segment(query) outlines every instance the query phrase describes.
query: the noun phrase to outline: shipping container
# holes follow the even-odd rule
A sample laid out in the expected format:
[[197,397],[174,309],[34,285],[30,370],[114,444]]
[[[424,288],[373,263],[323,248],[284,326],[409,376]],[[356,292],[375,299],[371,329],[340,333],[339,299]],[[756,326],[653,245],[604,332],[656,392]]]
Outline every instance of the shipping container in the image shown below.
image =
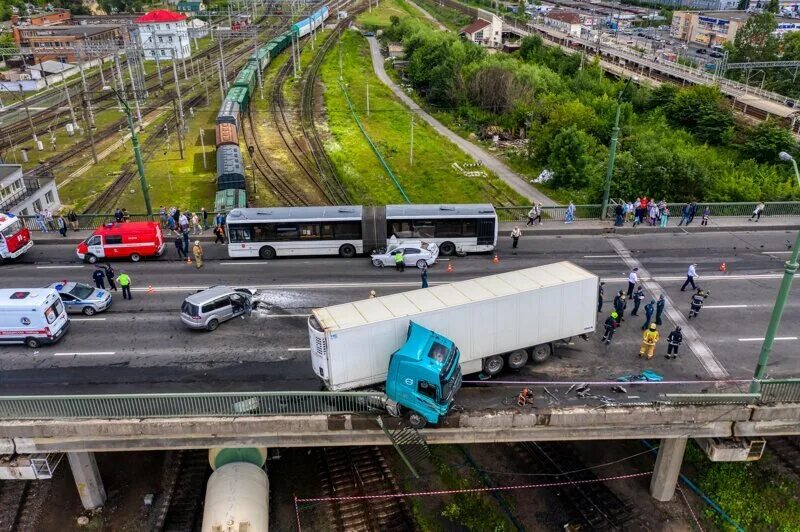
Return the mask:
[[216,156],[217,162],[217,180],[218,190],[237,189],[245,189],[244,172],[243,159],[239,147],[234,145],[224,145],[217,148]]
[[235,125],[238,131],[239,123],[239,119],[240,111],[239,104],[235,102],[227,100],[224,100],[218,113],[216,120],[217,124],[227,123]]
[[330,390],[346,390],[385,382],[391,355],[405,344],[411,321],[452,340],[461,352],[460,364],[463,374],[482,372],[488,375],[498,374],[504,367],[521,368],[530,358],[539,363],[548,358],[557,342],[595,331],[598,277],[569,261],[519,270],[313,310],[308,325],[313,370]]
[[238,146],[238,134],[236,126],[234,124],[226,123],[216,125],[216,147],[227,144],[230,144]]

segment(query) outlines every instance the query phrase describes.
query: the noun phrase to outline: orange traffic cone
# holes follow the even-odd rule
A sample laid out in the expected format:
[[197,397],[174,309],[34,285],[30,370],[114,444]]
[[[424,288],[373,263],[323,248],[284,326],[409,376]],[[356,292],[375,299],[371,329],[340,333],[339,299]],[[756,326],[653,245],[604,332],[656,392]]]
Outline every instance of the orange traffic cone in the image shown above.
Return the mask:
[[147,293],[149,294],[153,294],[155,291],[152,286],[153,285],[148,285]]
[[500,261],[497,253],[496,252],[492,260],[492,262],[495,264],[499,264]]
[[725,272],[727,271],[726,265],[727,264],[723,261],[720,266],[718,271]]
[[454,270],[452,264],[453,263],[449,263],[446,270],[447,273],[452,273]]
[[187,256],[187,259],[186,264],[191,265],[192,263],[191,256]]

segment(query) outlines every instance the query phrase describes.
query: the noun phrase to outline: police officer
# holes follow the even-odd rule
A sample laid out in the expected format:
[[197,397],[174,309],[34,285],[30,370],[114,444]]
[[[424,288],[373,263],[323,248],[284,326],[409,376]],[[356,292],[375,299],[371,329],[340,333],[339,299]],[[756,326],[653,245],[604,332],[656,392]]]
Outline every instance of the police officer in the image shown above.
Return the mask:
[[621,323],[624,319],[625,300],[624,291],[620,290],[614,299],[614,307],[619,317],[618,321]]
[[654,298],[649,303],[645,305],[646,319],[642,327],[642,331],[643,330],[647,329],[652,319],[656,302]]
[[131,279],[125,271],[121,271],[117,279],[122,289],[123,299],[132,299],[130,288],[131,284]]
[[97,289],[105,289],[105,277],[106,279],[105,271],[99,266],[101,265],[96,265],[94,272],[92,273],[92,277],[95,283]]
[[655,323],[651,323],[648,329],[643,334],[643,340],[640,349],[639,357],[646,356],[648,360],[653,358],[656,345],[660,337]]
[[397,251],[397,252],[394,256],[396,270],[403,273],[405,264],[404,263],[404,254],[402,249],[401,249]]
[[676,327],[668,336],[668,351],[664,358],[671,359],[677,358],[678,352],[679,347],[683,339],[680,325]]
[[632,310],[631,315],[638,316],[638,312],[641,302],[645,297],[645,293],[641,284],[633,294],[634,306],[633,312]]
[[656,318],[655,322],[658,326],[662,325],[662,315],[665,308],[666,300],[664,294],[661,294],[657,303],[656,308]]
[[613,311],[610,315],[605,321],[604,325],[605,331],[602,341],[607,345],[609,345],[613,337],[615,330],[619,325],[618,320],[617,322],[618,315],[616,311]]

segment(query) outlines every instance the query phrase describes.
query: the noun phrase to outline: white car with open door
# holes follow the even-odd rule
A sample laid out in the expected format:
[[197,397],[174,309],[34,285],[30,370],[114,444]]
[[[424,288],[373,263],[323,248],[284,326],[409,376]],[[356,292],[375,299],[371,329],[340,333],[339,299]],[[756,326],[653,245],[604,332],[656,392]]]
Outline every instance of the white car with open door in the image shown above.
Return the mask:
[[391,241],[385,251],[377,252],[371,255],[372,264],[377,267],[395,266],[395,255],[402,251],[404,256],[404,264],[410,267],[414,266],[418,268],[422,268],[424,264],[431,266],[436,262],[439,254],[439,249],[436,243],[420,241]]

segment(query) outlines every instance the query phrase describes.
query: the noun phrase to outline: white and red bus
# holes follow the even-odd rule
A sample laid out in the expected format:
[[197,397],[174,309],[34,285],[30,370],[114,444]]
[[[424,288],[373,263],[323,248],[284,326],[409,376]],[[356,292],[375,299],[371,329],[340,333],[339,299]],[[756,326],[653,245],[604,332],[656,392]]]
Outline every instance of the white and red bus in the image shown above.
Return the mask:
[[6,260],[14,259],[22,255],[30,249],[33,245],[29,231],[19,217],[9,213],[4,214],[0,213],[0,265]]

